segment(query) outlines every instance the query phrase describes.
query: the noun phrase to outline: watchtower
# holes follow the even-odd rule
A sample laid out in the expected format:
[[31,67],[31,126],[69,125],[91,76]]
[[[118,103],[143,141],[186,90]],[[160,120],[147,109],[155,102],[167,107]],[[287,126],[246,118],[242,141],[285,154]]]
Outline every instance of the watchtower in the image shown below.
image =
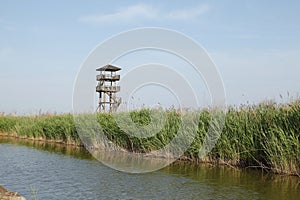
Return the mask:
[[117,75],[117,71],[121,70],[121,68],[111,65],[107,65],[96,69],[96,71],[100,71],[100,75],[97,75],[96,78],[98,82],[98,84],[95,91],[99,93],[99,107],[96,109],[100,112],[105,112],[109,111],[110,113],[116,111],[121,102],[121,98],[116,97],[116,93],[120,91],[120,86],[117,86],[117,83],[120,79],[120,75]]

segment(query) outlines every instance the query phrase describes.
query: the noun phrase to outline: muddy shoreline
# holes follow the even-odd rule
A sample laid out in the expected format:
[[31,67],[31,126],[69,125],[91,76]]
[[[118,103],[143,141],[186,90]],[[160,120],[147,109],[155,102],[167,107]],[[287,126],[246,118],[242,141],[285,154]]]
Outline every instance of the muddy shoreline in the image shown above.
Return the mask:
[[[173,163],[185,162],[197,164],[209,164],[215,166],[221,165],[225,165],[239,171],[239,170],[244,169],[251,168],[268,172],[272,172],[275,174],[285,175],[290,176],[296,176],[300,177],[299,173],[283,173],[273,172],[272,169],[264,166],[258,166],[260,165],[255,166],[247,165],[247,163],[244,163],[235,159],[231,160],[224,160],[205,158],[200,159],[188,157],[184,155],[177,160]],[[62,140],[53,140],[41,138],[27,137],[20,136],[16,133],[7,134],[7,133],[0,132],[0,137],[14,139],[12,140],[17,140],[47,144],[64,147],[69,147],[73,149],[86,149],[92,157],[92,152],[97,150],[97,148],[93,148],[85,147],[82,143],[70,142],[66,142]],[[142,156],[147,157],[150,159],[153,158],[165,159],[168,157],[157,155],[154,153],[149,153],[147,154]],[[112,151],[108,151],[108,153],[112,153],[116,151],[113,150]],[[141,154],[137,153],[136,153],[138,157]]]
[[26,200],[25,197],[24,197],[20,195],[16,192],[11,191],[7,189],[0,185],[0,200]]
[[9,134],[1,132],[0,133],[0,137],[5,137],[14,139],[18,139],[28,141],[34,141],[48,143],[56,144],[60,145],[64,145],[78,147],[84,147],[84,145],[80,143],[72,142],[66,142],[62,140],[53,140],[42,138],[36,138],[32,137],[20,136],[17,134]]

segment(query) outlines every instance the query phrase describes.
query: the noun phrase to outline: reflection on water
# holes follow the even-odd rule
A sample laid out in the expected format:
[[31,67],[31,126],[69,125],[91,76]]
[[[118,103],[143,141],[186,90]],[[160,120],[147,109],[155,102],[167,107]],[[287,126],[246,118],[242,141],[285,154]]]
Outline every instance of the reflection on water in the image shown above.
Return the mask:
[[[44,143],[20,140],[14,140],[7,138],[0,138],[0,183],[9,189],[17,191],[23,195],[28,199],[32,199],[35,196],[39,199],[276,199],[297,199],[300,192],[300,178],[268,174],[253,170],[236,170],[225,166],[215,167],[208,165],[195,165],[184,163],[176,163],[159,171],[143,174],[132,174],[124,173],[110,169],[92,158],[87,151],[82,148],[70,147]],[[37,195],[33,195],[36,189]]]
[[[222,186],[224,191],[235,193],[239,193],[240,189],[242,189],[251,193],[255,194],[255,196],[264,199],[299,199],[300,191],[300,177],[288,176],[276,175],[264,172],[258,170],[248,169],[239,170],[235,169],[225,166],[218,166],[218,167],[205,164],[200,165],[176,163],[171,166],[165,168],[160,171],[172,174],[179,174],[183,176],[194,180],[198,183],[199,182],[206,182],[206,184]],[[220,191],[220,188],[215,188],[219,191]],[[247,197],[242,199],[248,199]]]
[[84,148],[70,145],[65,145],[57,143],[47,143],[43,141],[39,141],[29,140],[14,138],[10,137],[0,136],[0,143],[7,143],[17,145],[21,145],[31,147],[36,149],[53,153],[61,154],[74,157],[76,158],[87,159],[93,159],[93,158],[89,152]]
[[170,158],[170,161],[168,158],[164,158],[158,157],[154,155],[145,155],[137,153],[131,153],[119,151],[111,151],[95,150],[91,150],[92,155],[104,164],[112,168],[123,172],[138,173],[143,173],[155,171],[155,169],[161,169],[163,168],[173,161],[174,159]]

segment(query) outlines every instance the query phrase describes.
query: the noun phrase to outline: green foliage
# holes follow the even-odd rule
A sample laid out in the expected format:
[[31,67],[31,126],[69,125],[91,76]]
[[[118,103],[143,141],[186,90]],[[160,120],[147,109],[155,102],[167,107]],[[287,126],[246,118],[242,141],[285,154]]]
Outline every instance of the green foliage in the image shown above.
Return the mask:
[[[220,161],[236,165],[247,166],[256,166],[271,170],[277,173],[286,173],[299,175],[300,171],[300,100],[285,104],[280,105],[270,102],[261,104],[254,106],[242,106],[238,108],[229,107],[227,111],[224,125],[220,137],[212,151],[204,158],[200,157],[200,150],[209,130],[217,130],[221,128],[218,120],[212,122],[212,117],[216,110],[210,109],[202,110],[198,112],[186,111],[185,116],[198,117],[196,122],[186,118],[184,123],[181,123],[183,114],[173,109],[167,110],[156,110],[144,109],[127,113],[105,114],[83,114],[77,118],[81,124],[76,128],[72,114],[54,115],[26,116],[0,116],[0,133],[16,134],[23,137],[34,138],[41,138],[51,140],[61,140],[67,143],[75,143],[80,144],[78,130],[81,134],[81,139],[84,143],[95,144],[94,137],[101,128],[106,137],[113,143],[122,148],[134,152],[150,152],[160,149],[169,143],[178,133],[178,131],[181,127],[186,137],[190,137],[194,126],[198,130],[194,138],[192,143],[185,153],[185,157],[195,161],[207,160],[214,161]],[[148,132],[160,126],[159,131],[154,133]],[[165,115],[165,121],[162,120],[161,114]],[[139,133],[141,137],[134,134]],[[95,121],[91,123],[91,118]]]
[[148,109],[140,109],[142,110],[138,110],[130,112],[130,116],[132,121],[138,125],[141,126],[145,126],[149,124],[150,124],[151,121],[150,114],[151,111]]
[[72,114],[65,114],[63,115],[51,115],[29,116],[0,116],[0,132],[11,134],[15,133],[19,136],[29,138],[33,138],[53,140],[61,140],[67,143],[73,142],[78,143],[80,142],[75,126]]
[[[143,127],[149,125],[151,121],[150,114],[151,111],[147,109],[143,109],[140,111],[132,111],[129,115],[133,122],[133,124],[127,123],[128,119],[127,120],[128,115],[121,113],[117,114],[118,121],[121,121],[123,125],[122,127],[127,126],[125,127],[128,132],[121,129],[116,121],[114,116],[110,114],[97,114],[98,121],[101,127],[108,139],[117,145],[128,150],[135,152],[148,152],[160,149],[169,143],[170,141],[176,134],[180,124],[180,117],[178,113],[174,110],[165,111],[166,117],[167,118],[166,122],[158,133],[154,134],[148,133],[151,135],[148,137],[138,137],[133,134],[137,131],[145,131],[144,135],[147,135],[147,130],[143,129],[131,131],[136,128],[135,125]],[[154,127],[157,123],[153,123]],[[153,130],[151,127],[148,129]],[[155,117],[158,118],[159,116]]]

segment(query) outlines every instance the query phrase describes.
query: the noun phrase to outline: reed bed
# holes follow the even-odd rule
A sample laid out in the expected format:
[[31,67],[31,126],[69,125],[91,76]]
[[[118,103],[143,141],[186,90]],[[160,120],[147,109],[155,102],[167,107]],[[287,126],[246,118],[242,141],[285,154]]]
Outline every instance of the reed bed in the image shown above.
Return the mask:
[[[196,116],[198,120],[191,120],[184,123],[183,133],[187,138],[191,136],[189,129],[196,126],[197,133],[193,139],[192,143],[185,152],[183,158],[196,162],[208,162],[221,163],[234,166],[260,168],[277,173],[284,174],[290,174],[299,176],[300,172],[300,99],[292,102],[284,104],[278,104],[271,102],[267,102],[256,105],[251,105],[236,107],[231,107],[227,109],[225,123],[219,138],[213,149],[204,157],[200,157],[200,151],[202,144],[209,129],[217,130],[219,126],[218,121],[212,123],[212,117],[216,110],[212,109],[205,109],[197,112],[193,111],[189,111],[184,114],[173,109],[157,112],[159,114],[164,113],[166,121],[159,121],[151,123],[152,120],[150,116],[156,115],[156,111],[145,109],[128,113],[104,114],[97,114],[96,119],[105,135],[111,142],[124,149],[134,152],[149,152],[157,150],[168,144],[178,133],[183,115],[194,117]],[[0,132],[14,136],[50,140],[57,140],[65,143],[82,144],[71,114],[55,115],[21,116],[2,115],[0,117]],[[91,139],[91,134],[97,134],[98,129],[86,123],[87,138]],[[155,134],[151,134],[147,131],[152,129],[151,124],[157,125],[158,123],[162,128]],[[138,137],[130,132],[139,132],[141,136],[152,135],[149,137]],[[123,122],[121,129],[116,121],[116,117]],[[128,116],[137,126],[133,126],[128,121]],[[81,135],[81,139],[85,142],[85,138]],[[142,127],[140,130],[136,127]]]
[[46,140],[71,144],[80,144],[80,139],[77,133],[74,122],[72,114],[53,115],[47,114],[41,114],[43,115],[31,116],[20,116],[4,115],[0,116],[0,133],[17,137],[22,138],[34,139],[41,140]]

